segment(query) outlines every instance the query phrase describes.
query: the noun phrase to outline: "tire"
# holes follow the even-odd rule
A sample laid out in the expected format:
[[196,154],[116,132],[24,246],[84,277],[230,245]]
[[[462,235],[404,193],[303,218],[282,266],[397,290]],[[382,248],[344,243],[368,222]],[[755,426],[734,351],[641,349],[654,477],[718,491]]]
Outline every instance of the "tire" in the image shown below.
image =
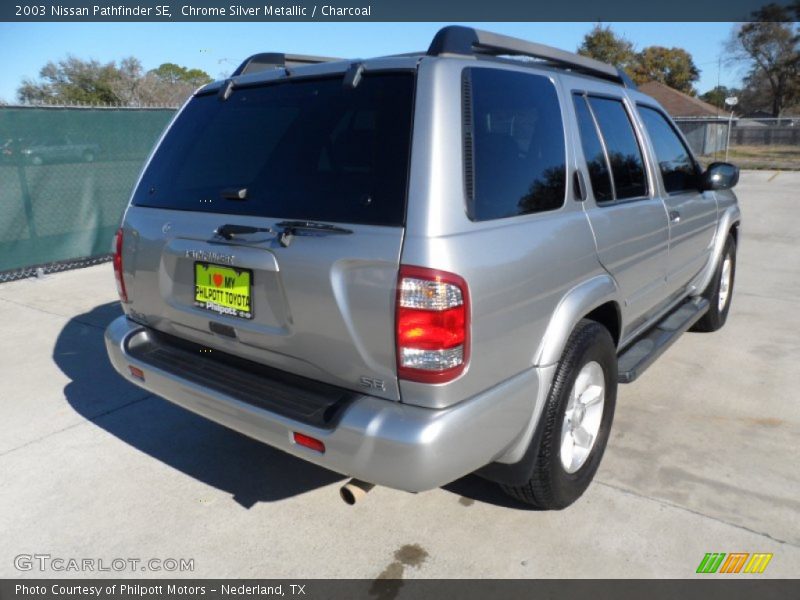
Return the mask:
[[[733,236],[729,234],[723,249],[722,257],[712,280],[701,296],[710,302],[709,310],[691,329],[691,331],[704,332],[714,332],[723,327],[727,319],[731,304],[735,279],[736,261],[736,242]],[[727,287],[722,284],[727,278]],[[729,261],[728,265],[726,269],[726,261]]]
[[43,160],[41,156],[37,155],[33,155],[30,159],[30,162],[34,165],[38,166],[43,164]]
[[84,162],[90,163],[94,161],[95,157],[93,152],[89,151],[85,151],[83,154],[83,158]]
[[[501,485],[506,493],[525,503],[547,510],[560,510],[574,503],[587,489],[599,466],[608,440],[615,407],[617,387],[617,361],[615,344],[608,330],[597,322],[584,319],[576,327],[569,338],[557,368],[537,430],[532,442],[537,445],[532,477],[521,486]],[[574,390],[578,391],[587,382],[602,383],[604,392],[602,401],[593,402],[592,406],[600,405],[599,416],[596,409],[574,410],[567,414],[570,404],[570,398]],[[598,424],[587,454],[581,461],[576,443],[571,452],[564,436],[574,438],[570,432],[575,420],[588,430],[594,430],[594,423]],[[588,401],[592,396],[592,385],[580,396]]]

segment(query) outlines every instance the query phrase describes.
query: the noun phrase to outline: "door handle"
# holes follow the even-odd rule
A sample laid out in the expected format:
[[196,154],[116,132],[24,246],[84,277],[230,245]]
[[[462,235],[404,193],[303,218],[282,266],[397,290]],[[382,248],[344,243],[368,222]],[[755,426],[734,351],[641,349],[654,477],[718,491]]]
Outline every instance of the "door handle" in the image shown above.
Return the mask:
[[587,197],[585,181],[582,173],[580,170],[576,170],[574,174],[574,183],[575,187],[574,191],[575,199],[582,202],[586,200]]
[[676,211],[670,211],[669,214],[669,218],[671,223],[676,223],[680,222],[680,212]]

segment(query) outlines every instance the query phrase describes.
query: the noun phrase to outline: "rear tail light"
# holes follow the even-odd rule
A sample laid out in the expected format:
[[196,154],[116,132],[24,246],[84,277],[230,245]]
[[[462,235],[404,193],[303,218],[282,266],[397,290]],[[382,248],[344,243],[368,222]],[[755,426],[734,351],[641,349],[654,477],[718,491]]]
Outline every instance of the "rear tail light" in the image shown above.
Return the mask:
[[117,287],[118,292],[120,299],[123,303],[127,303],[128,299],[123,274],[122,253],[123,245],[123,229],[119,228],[116,234],[114,245],[115,252],[113,258],[113,264]]
[[401,266],[398,283],[396,315],[396,347],[398,366],[398,376],[402,379],[425,383],[443,383],[453,380],[462,373],[469,359],[469,296],[466,282],[460,277],[451,273],[416,266]]
[[323,442],[317,439],[297,432],[293,432],[293,439],[297,444],[318,452],[323,453],[325,452],[325,446]]

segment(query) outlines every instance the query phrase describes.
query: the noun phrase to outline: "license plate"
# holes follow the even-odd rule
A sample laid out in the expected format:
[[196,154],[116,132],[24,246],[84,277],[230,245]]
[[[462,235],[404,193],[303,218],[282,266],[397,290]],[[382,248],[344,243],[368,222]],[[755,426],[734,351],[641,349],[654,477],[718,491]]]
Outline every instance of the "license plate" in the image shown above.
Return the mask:
[[195,296],[194,301],[194,306],[223,315],[233,316],[246,319],[252,319],[251,295],[252,271],[245,269],[239,269],[201,262],[195,262],[194,269]]

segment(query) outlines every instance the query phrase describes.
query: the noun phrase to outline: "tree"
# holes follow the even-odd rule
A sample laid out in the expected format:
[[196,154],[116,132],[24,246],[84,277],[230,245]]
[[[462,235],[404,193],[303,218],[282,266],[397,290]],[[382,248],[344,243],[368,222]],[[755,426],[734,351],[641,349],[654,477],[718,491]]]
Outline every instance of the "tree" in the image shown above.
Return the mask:
[[161,81],[168,84],[173,85],[185,83],[196,87],[210,82],[211,78],[207,73],[199,69],[191,69],[172,63],[163,63],[157,68],[149,72]]
[[102,64],[95,60],[85,61],[72,56],[55,63],[50,61],[39,71],[40,82],[24,79],[18,90],[18,99],[23,102],[101,103],[115,103],[117,99],[112,89],[113,83],[117,76],[117,71],[113,62]]
[[700,95],[700,99],[721,109],[725,109],[725,105],[724,100],[729,97],[734,96],[738,98],[741,94],[741,90],[734,88],[729,88],[725,86],[719,85],[713,88],[704,94]]
[[581,44],[578,49],[579,54],[596,59],[627,70],[635,58],[634,45],[622,36],[618,36],[610,27],[596,24],[590,32],[585,35]]
[[779,117],[784,109],[800,99],[800,30],[795,19],[800,18],[800,2],[796,2],[792,8],[771,4],[751,13],[753,21],[736,26],[726,46],[730,54],[730,61],[744,65],[749,69],[745,81],[749,94],[754,98],[760,97],[765,108],[775,117]]
[[156,68],[145,73],[138,59],[131,58],[121,61],[119,69],[120,78],[115,83],[114,90],[121,104],[132,106],[151,104],[170,106],[180,105],[200,86],[211,81],[210,76],[202,70],[196,69],[191,69],[171,63],[165,63]]
[[143,85],[147,88],[149,100],[152,103],[171,105],[180,105],[199,87],[213,80],[205,71],[198,69],[191,69],[172,63],[164,63],[158,67],[148,72],[143,81]]
[[635,82],[641,84],[650,81],[658,81],[684,93],[695,95],[693,85],[699,78],[700,73],[691,56],[687,51],[681,48],[669,48],[658,46],[649,46],[637,54],[632,69],[632,75]]
[[637,53],[632,42],[617,34],[608,26],[597,24],[584,37],[578,49],[578,53],[613,65],[623,69],[639,84],[655,80],[687,93],[694,94],[693,84],[699,79],[699,71],[689,53],[679,48],[666,48],[658,46],[650,46]]
[[731,89],[723,85],[716,85],[704,94],[700,94],[700,99],[719,108],[724,108],[725,104],[725,98],[731,95]]
[[112,88],[117,98],[117,103],[128,106],[134,106],[147,103],[142,96],[141,81],[144,74],[143,68],[140,61],[133,57],[129,57],[122,60],[117,70],[117,77],[113,83]]
[[101,104],[116,104],[130,106],[149,104],[176,105],[182,103],[197,87],[211,81],[210,75],[201,70],[188,68],[171,63],[166,63],[146,73],[140,61],[133,57],[122,59],[118,66],[113,62],[102,64],[94,60],[86,61],[70,56],[58,63],[48,62],[40,71],[40,81],[24,80],[18,90],[18,99],[23,102],[43,102]]

